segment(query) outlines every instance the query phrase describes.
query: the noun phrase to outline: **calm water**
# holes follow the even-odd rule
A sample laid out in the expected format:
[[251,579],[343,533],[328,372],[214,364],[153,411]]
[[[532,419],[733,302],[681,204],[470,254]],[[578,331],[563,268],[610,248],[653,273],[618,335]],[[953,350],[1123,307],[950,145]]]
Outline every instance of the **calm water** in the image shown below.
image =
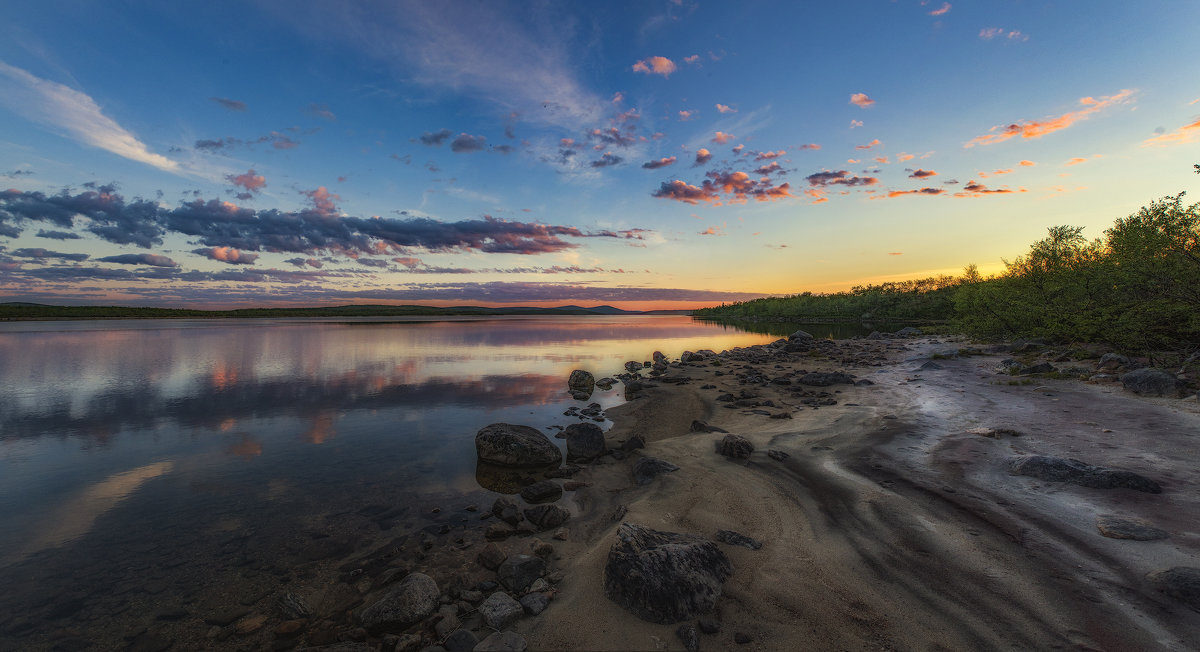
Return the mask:
[[[334,538],[336,555],[367,547],[369,537],[415,531],[472,501],[486,507],[495,496],[477,481],[473,437],[480,426],[499,421],[546,427],[574,422],[563,410],[585,404],[569,398],[565,378],[578,367],[600,376],[618,373],[626,360],[646,360],[655,349],[675,357],[685,350],[753,345],[774,338],[677,316],[525,317],[411,322],[292,320],[0,322],[0,587],[0,643],[44,644],[62,631],[92,632],[94,627],[167,629],[168,638],[181,635],[194,615],[217,607],[216,587],[235,586],[265,597],[281,584],[313,577],[292,571],[312,561],[309,542]],[[618,387],[592,397],[606,408],[621,402]],[[385,522],[350,518],[379,511],[394,506]],[[162,604],[173,605],[176,618],[162,618]],[[430,517],[429,506],[448,506]]]

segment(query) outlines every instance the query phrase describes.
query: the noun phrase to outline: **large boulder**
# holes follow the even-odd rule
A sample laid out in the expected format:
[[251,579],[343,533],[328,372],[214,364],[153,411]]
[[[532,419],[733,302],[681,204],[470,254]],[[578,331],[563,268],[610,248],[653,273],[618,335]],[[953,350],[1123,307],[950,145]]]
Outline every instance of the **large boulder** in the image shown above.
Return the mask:
[[431,615],[439,604],[440,593],[436,583],[430,576],[414,571],[398,583],[381,599],[363,609],[359,614],[359,620],[362,626],[373,633],[383,630],[402,630],[418,622]]
[[790,340],[810,340],[814,339],[811,334],[803,330],[797,330],[791,334],[788,338]]
[[568,425],[564,430],[567,449],[567,461],[585,461],[594,459],[604,454],[607,449],[603,430],[595,424],[586,422]]
[[582,370],[573,370],[570,375],[568,381],[568,387],[574,399],[579,400],[587,400],[593,392],[596,386],[594,376],[589,372]]
[[711,611],[721,594],[723,583],[733,571],[727,558],[714,542],[695,536],[654,530],[641,525],[622,523],[617,532],[618,540],[610,550],[604,572],[605,593],[612,600],[627,610],[647,621],[668,624],[690,619],[699,614]]
[[1014,475],[1021,475],[1054,482],[1065,482],[1087,487],[1105,489],[1126,488],[1149,493],[1161,493],[1161,488],[1156,482],[1134,472],[1090,465],[1078,460],[1039,455],[1026,455],[1012,458],[1009,462],[1009,472]]
[[1181,396],[1184,385],[1175,375],[1165,371],[1148,368],[1144,368],[1128,372],[1119,377],[1125,389],[1138,394],[1160,396]]
[[486,426],[477,432],[475,442],[478,456],[480,460],[493,464],[504,466],[529,467],[559,464],[562,460],[561,452],[548,437],[538,430],[529,426],[499,423]]

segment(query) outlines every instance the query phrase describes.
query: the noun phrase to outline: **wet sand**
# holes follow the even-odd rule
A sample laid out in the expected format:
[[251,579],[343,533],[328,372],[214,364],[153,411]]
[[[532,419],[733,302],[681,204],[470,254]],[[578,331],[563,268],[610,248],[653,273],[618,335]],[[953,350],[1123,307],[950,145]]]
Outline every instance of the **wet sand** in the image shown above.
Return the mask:
[[[942,358],[967,343],[921,337],[913,340],[848,340],[817,355],[791,354],[750,364],[723,357],[670,366],[663,378],[688,377],[686,384],[656,384],[637,399],[607,412],[617,425],[607,434],[612,445],[638,434],[647,444],[624,460],[605,460],[575,477],[593,485],[575,492],[570,541],[557,548],[565,578],[547,612],[517,624],[532,650],[684,650],[675,626],[645,623],[603,596],[603,567],[620,521],[713,538],[719,529],[734,530],[764,543],[760,551],[720,544],[735,567],[713,614],[723,623],[720,633],[700,636],[701,649],[1008,649],[1189,650],[1200,642],[1200,614],[1153,587],[1146,574],[1177,566],[1200,566],[1200,471],[1195,464],[1200,415],[1196,399],[1145,398],[1126,393],[1119,384],[1043,379],[1020,385],[995,370],[1003,355]],[[1085,487],[1008,474],[1007,460],[1021,454],[1055,455],[1133,471],[1161,483],[1162,494]],[[767,378],[787,377],[798,370],[845,371],[875,384],[820,387],[740,383],[738,376],[753,370]],[[1097,530],[1096,517],[1108,514],[1140,518],[1169,533],[1169,538],[1152,542],[1106,538]],[[731,460],[713,451],[723,433],[690,432],[693,419],[748,437],[757,448],[748,460]],[[629,469],[640,455],[659,457],[681,467],[638,488]],[[777,406],[730,408],[716,396],[746,391]],[[792,394],[794,390],[830,391],[837,405],[806,406]],[[768,448],[790,454],[783,462],[767,457]],[[738,632],[753,640],[738,645]]]

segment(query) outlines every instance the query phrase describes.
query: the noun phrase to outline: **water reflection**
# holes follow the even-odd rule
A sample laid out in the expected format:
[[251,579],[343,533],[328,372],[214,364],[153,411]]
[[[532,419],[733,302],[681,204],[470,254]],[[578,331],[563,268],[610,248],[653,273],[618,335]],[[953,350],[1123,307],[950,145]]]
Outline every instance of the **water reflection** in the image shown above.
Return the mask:
[[[89,322],[0,322],[0,586],[0,648],[29,647],[25,636],[50,636],[73,627],[96,639],[98,648],[125,645],[123,634],[166,627],[144,600],[218,608],[237,590],[258,598],[278,589],[298,564],[350,553],[360,538],[405,536],[423,532],[434,505],[490,504],[497,494],[516,490],[511,474],[477,467],[473,439],[480,426],[499,421],[539,426],[571,424],[566,378],[577,367],[602,375],[619,372],[625,360],[646,360],[655,349],[674,357],[685,350],[732,348],[769,341],[772,337],[694,322],[688,317],[523,317],[519,318],[406,323],[269,321]],[[606,408],[621,402],[620,385],[590,397]],[[385,504],[388,518],[364,513]],[[451,520],[456,536],[465,536],[461,520]]]

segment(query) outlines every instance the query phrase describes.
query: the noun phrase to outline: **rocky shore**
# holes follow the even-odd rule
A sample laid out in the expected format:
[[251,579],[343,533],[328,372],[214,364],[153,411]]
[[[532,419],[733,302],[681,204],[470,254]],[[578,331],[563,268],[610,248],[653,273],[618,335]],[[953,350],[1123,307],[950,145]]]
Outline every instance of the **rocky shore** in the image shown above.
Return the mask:
[[[522,424],[492,424],[477,432],[478,481],[485,491],[432,504],[372,503],[333,513],[321,531],[298,535],[274,550],[249,550],[252,540],[225,537],[220,549],[245,561],[246,582],[276,577],[285,589],[226,587],[227,601],[197,593],[179,608],[156,606],[153,592],[142,603],[151,624],[109,640],[63,631],[47,633],[20,615],[0,615],[0,635],[34,649],[186,649],[375,651],[538,650],[1045,649],[1194,649],[1200,634],[1200,471],[1194,463],[1200,416],[1192,377],[1111,354],[1022,342],[985,348],[909,330],[835,342],[798,333],[767,345],[630,362],[608,378],[578,369],[562,388],[580,403],[563,414],[571,423],[546,433]],[[54,594],[39,602],[46,610],[79,613],[95,602]],[[605,412],[592,400],[596,391],[621,391],[628,402]]]

